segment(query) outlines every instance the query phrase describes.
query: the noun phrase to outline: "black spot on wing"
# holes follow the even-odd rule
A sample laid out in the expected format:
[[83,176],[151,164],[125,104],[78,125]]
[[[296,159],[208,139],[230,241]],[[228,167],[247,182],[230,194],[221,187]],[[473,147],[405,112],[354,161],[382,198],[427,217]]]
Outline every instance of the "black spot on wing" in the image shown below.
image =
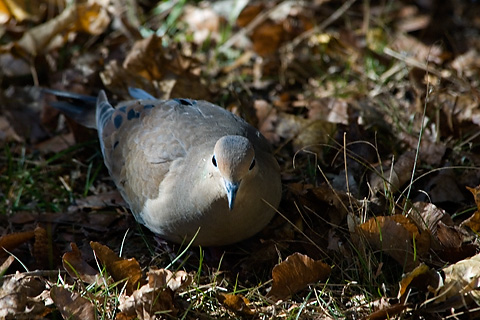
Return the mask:
[[127,119],[130,120],[135,118],[139,118],[139,116],[140,114],[133,109],[130,109],[127,114]]
[[174,98],[176,99],[172,99],[175,101],[181,104],[181,105],[192,106],[196,104],[196,100],[185,99],[181,98]]
[[126,112],[127,107],[126,106],[122,106],[122,107],[115,108],[118,110],[124,113]]
[[122,115],[117,115],[116,117],[115,115],[114,122],[115,128],[118,129],[121,125],[123,121],[123,119]]
[[114,146],[113,144],[113,149],[114,149],[118,146],[119,142],[120,141],[115,141]]
[[144,104],[144,109],[150,109],[154,108],[154,105],[152,104],[146,104],[145,106]]

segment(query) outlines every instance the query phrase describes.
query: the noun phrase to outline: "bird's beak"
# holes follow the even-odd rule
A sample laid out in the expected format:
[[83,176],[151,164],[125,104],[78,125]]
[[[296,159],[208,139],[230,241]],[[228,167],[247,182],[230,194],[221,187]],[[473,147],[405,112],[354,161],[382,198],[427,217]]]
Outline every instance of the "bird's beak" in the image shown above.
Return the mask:
[[233,210],[235,198],[240,185],[240,182],[232,182],[228,180],[224,179],[225,188],[227,192],[228,205],[230,210]]

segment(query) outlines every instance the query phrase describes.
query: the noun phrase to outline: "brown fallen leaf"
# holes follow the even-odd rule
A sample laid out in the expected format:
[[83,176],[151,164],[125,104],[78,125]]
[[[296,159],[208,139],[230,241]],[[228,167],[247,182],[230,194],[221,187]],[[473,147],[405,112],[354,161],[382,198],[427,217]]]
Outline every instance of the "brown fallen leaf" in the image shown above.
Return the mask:
[[[447,267],[442,270],[445,276],[444,279],[444,284],[440,287],[434,300],[435,303],[439,303],[444,302],[451,298],[457,297],[470,298],[478,305],[480,305],[480,253],[468,259],[462,260],[452,265]],[[458,299],[458,305],[454,306],[460,308],[464,304],[463,299]]]
[[10,122],[4,115],[0,116],[0,141],[5,141],[3,140],[10,141],[20,142],[23,140],[16,132],[13,125]]
[[42,318],[42,316],[49,313],[44,302],[40,296],[42,292],[46,289],[45,282],[38,277],[34,276],[31,276],[17,272],[16,274],[4,276],[2,279],[2,285],[0,288],[0,319],[17,319],[19,315],[23,315],[25,319],[33,319]]
[[217,41],[221,40],[220,29],[224,20],[212,7],[207,5],[203,6],[194,6],[188,4],[184,6],[182,19],[188,26],[192,33],[193,42],[201,46],[207,39],[210,40]]
[[[110,19],[105,9],[97,3],[91,3],[87,4],[74,4],[67,7],[64,11],[54,18],[40,25],[33,27],[23,34],[22,38],[13,44],[13,47],[17,49],[22,55],[36,56],[41,53],[49,50],[49,46],[55,37],[66,31],[79,31],[89,33],[93,35],[99,35],[105,30],[110,22]],[[8,52],[11,44],[2,48],[2,51]]]
[[120,281],[127,280],[127,284],[126,289],[128,295],[132,294],[137,287],[145,282],[142,276],[142,270],[137,260],[133,258],[127,259],[120,258],[118,255],[109,248],[97,242],[92,241],[90,244],[96,255],[101,262],[101,263],[105,265],[107,271],[115,281]]
[[0,237],[0,257],[4,257],[8,255],[8,253],[4,250],[10,251],[14,249],[24,243],[28,241],[34,237],[34,231],[25,231],[27,232],[22,232],[10,234]]
[[453,225],[453,222],[450,217],[446,212],[446,211],[438,207],[431,203],[423,202],[416,202],[408,212],[408,216],[414,221],[420,230],[425,231],[429,231],[432,235],[436,236],[439,222],[442,221],[449,225]]
[[[75,204],[69,206],[68,209],[69,212],[73,212],[85,209],[85,208],[92,209],[96,210],[101,209],[108,207],[126,207],[128,206],[118,190],[114,189],[114,190],[108,192],[104,192],[97,194],[91,195],[80,199],[76,199]],[[106,223],[102,223],[99,225],[105,226],[109,221],[108,217],[104,217]],[[95,221],[98,223],[101,221]]]
[[14,262],[15,258],[12,256],[8,256],[8,258],[4,261],[3,262],[0,266],[0,274],[5,274],[8,269],[13,262]]
[[431,268],[424,264],[420,264],[420,265],[410,272],[404,275],[402,279],[399,284],[398,299],[405,299],[405,294],[408,292],[407,289],[413,286],[425,292],[431,291],[437,289],[440,283],[440,274],[435,270]]
[[268,8],[263,4],[253,4],[246,7],[240,14],[237,20],[237,25],[243,27],[247,30],[251,30],[250,35],[253,45],[254,50],[261,56],[267,56],[273,54],[278,51],[282,43],[292,39],[309,29],[313,28],[313,24],[308,16],[309,12],[306,8],[299,5],[295,2],[283,2],[272,8]]
[[81,320],[93,320],[97,319],[94,305],[89,301],[78,293],[68,291],[68,290],[62,287],[57,286],[53,286],[50,291],[50,295],[55,304],[62,315],[64,319]]
[[98,276],[99,273],[93,268],[83,259],[80,251],[75,243],[71,243],[72,251],[65,253],[62,258],[62,263],[64,268],[71,277],[75,279],[79,278],[83,281],[90,284],[94,283],[101,284],[101,281]]
[[161,269],[151,268],[147,274],[149,285],[153,287],[167,287],[174,292],[185,289],[186,287],[192,283],[192,277],[185,272],[181,270],[174,272],[165,269]]
[[462,222],[460,226],[464,226],[469,228],[476,233],[480,232],[480,186],[474,187],[476,188],[471,188],[467,186],[466,188],[473,194],[477,208],[477,209],[473,215],[464,221]]
[[319,119],[314,120],[310,119],[304,119],[303,117],[281,112],[277,116],[277,121],[275,129],[275,133],[280,137],[287,140],[291,140],[295,151],[301,150],[303,149],[310,150],[322,155],[323,145],[327,143],[330,136],[334,136],[337,128],[335,124]]
[[[390,216],[381,216],[370,219],[356,228],[359,232],[371,246],[388,254],[400,264],[404,266],[407,271],[412,270],[419,264],[418,258],[427,253],[430,247],[430,235],[426,232],[420,233],[415,224],[408,218],[402,215],[394,215]],[[416,257],[414,254],[413,244],[415,241]]]
[[416,202],[408,212],[408,217],[412,219],[421,232],[425,232],[431,234],[431,249],[441,258],[446,261],[453,263],[471,256],[475,251],[475,246],[470,243],[471,235],[463,228],[455,225],[450,215],[440,208],[431,203],[420,202]]
[[209,89],[202,83],[200,78],[195,71],[198,63],[193,59],[182,54],[177,50],[173,48],[165,48],[160,37],[154,35],[141,40],[136,41],[133,47],[128,53],[121,66],[115,59],[111,61],[100,74],[103,84],[111,91],[121,95],[126,93],[128,87],[134,87],[141,88],[159,99],[168,99],[171,97],[187,97],[200,100],[209,100],[211,95]]
[[415,157],[415,152],[409,151],[400,156],[391,169],[384,170],[383,172],[373,172],[370,181],[371,191],[375,194],[378,190],[385,194],[387,190],[394,193],[399,191],[402,186],[407,182],[408,182],[412,174],[412,170],[414,165]]
[[183,271],[178,271],[174,273],[168,270],[162,269],[152,269],[147,273],[148,279],[148,283],[135,290],[131,296],[127,297],[121,295],[119,309],[121,310],[120,319],[132,319],[136,317],[143,319],[156,319],[156,313],[160,312],[164,313],[168,312],[169,315],[175,316],[178,312],[173,303],[173,296],[176,291],[184,289],[191,283],[192,279],[190,275]]
[[227,307],[227,308],[244,316],[252,316],[256,314],[255,311],[249,308],[248,305],[250,303],[248,299],[241,295],[229,294],[220,293],[217,297],[220,303],[221,303]]
[[277,300],[284,299],[293,294],[305,288],[308,284],[326,280],[331,272],[331,268],[326,264],[321,261],[316,261],[305,255],[299,253],[295,253],[291,255],[284,261],[274,267],[272,271],[272,277],[273,281],[272,288],[266,296]]

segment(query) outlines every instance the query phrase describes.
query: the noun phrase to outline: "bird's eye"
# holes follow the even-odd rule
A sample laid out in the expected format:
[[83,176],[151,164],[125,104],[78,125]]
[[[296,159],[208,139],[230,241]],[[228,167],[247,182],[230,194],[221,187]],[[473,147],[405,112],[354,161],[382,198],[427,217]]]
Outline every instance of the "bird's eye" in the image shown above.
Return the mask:
[[217,162],[215,156],[216,155],[213,155],[212,160],[213,165],[216,167],[217,167]]
[[252,170],[254,168],[255,164],[255,159],[253,159],[251,164],[249,168],[249,170]]

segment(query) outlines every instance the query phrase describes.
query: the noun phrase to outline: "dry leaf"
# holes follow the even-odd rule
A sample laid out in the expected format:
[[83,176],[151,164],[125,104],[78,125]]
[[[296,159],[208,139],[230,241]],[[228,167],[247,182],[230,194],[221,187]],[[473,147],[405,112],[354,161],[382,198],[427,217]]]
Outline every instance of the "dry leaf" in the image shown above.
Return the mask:
[[463,54],[459,55],[450,63],[451,67],[457,71],[457,76],[462,77],[470,77],[476,74],[480,68],[480,57],[479,52],[474,48],[472,48]]
[[8,269],[12,263],[13,263],[15,259],[14,256],[8,256],[8,257],[0,266],[0,275],[1,275],[5,274]]
[[141,88],[156,97],[162,99],[168,99],[171,97],[188,97],[194,99],[205,100],[209,100],[210,96],[210,90],[200,81],[200,77],[194,72],[195,66],[194,60],[183,55],[175,49],[166,49],[162,44],[162,38],[155,36],[137,41],[132,48],[125,59],[121,67],[115,60],[106,65],[105,70],[100,73],[102,81],[107,88],[113,92],[120,94],[127,92],[127,87],[134,87]]
[[258,122],[257,127],[260,132],[264,135],[266,139],[272,143],[279,143],[280,138],[276,132],[276,124],[278,120],[277,109],[272,107],[273,106],[266,101],[258,99],[254,101],[254,107],[256,115]]
[[399,285],[398,299],[405,298],[405,294],[408,292],[407,289],[412,286],[413,286],[425,292],[435,290],[437,289],[440,282],[440,274],[435,270],[431,268],[424,264],[420,264],[420,265],[410,272],[404,275]]
[[[419,157],[420,161],[433,166],[438,166],[442,161],[444,155],[447,149],[446,143],[435,142],[435,141],[432,142],[425,138],[420,141],[420,146]],[[406,143],[409,147],[415,150],[418,146],[418,136],[409,135],[403,132],[399,132],[398,137],[399,141]]]
[[443,209],[439,208],[432,203],[420,202],[416,202],[413,206],[408,213],[408,217],[412,218],[412,219],[421,230],[431,232],[432,235],[436,236],[439,222],[442,221],[450,225],[453,225],[453,222],[448,214]]
[[163,269],[156,269],[152,268],[147,274],[149,285],[156,288],[163,287],[167,287],[174,292],[185,289],[189,285],[191,284],[192,280],[191,276],[184,271],[180,270],[174,273],[169,270]]
[[218,298],[219,302],[226,306],[227,308],[244,316],[252,316],[256,314],[255,311],[249,308],[248,305],[250,303],[248,299],[241,295],[229,294],[219,293]]
[[403,185],[410,180],[415,159],[415,152],[409,151],[400,156],[393,166],[392,170],[389,169],[382,172],[374,172],[370,180],[370,185],[373,192],[374,193],[381,190],[383,194],[387,190],[391,192],[398,192]]
[[[381,216],[369,219],[368,221],[360,225],[357,229],[371,246],[388,254],[400,264],[405,266],[406,271],[411,270],[419,264],[418,257],[427,253],[430,247],[430,237],[428,233],[420,233],[418,229],[412,221],[403,215],[395,215],[391,216]],[[414,237],[416,248],[417,257],[415,260],[413,245]]]
[[302,117],[291,114],[283,113],[278,113],[278,116],[275,130],[277,135],[287,140],[292,140],[294,149],[296,151],[303,149],[307,149],[320,154],[324,146],[328,142],[329,136],[334,136],[336,129],[336,125],[322,120],[315,120],[305,119]]
[[308,284],[326,280],[330,274],[331,268],[326,264],[320,261],[316,261],[305,255],[298,253],[294,253],[281,263],[275,266],[272,271],[272,277],[273,281],[272,288],[267,296],[277,300],[284,299],[293,294],[305,288]]
[[[240,14],[237,20],[237,24],[241,27],[253,28],[250,37],[252,41],[254,50],[261,56],[267,56],[277,52],[281,45],[283,43],[294,38],[300,34],[312,28],[313,24],[307,16],[308,12],[305,8],[298,5],[294,2],[287,1],[279,4],[265,15],[268,9],[263,5],[254,4],[246,7]],[[248,25],[251,23],[256,25]]]
[[184,8],[182,20],[186,22],[193,34],[193,42],[197,44],[201,44],[208,39],[216,41],[220,41],[220,34],[219,32],[222,21],[222,19],[212,8],[205,6],[202,7],[190,5],[187,4]]
[[[85,209],[86,208],[96,210],[108,207],[126,207],[128,206],[118,190],[115,189],[111,191],[98,194],[91,195],[81,199],[76,199],[75,204],[69,206],[68,211],[73,212]],[[106,226],[110,223],[109,218],[117,218],[110,215],[102,217],[102,219],[107,221],[101,221],[102,223],[99,223],[100,221],[97,221],[100,225]]]
[[67,149],[75,144],[74,134],[71,132],[68,133],[54,136],[48,139],[35,144],[35,148],[44,153],[58,153]]
[[22,232],[10,234],[0,237],[0,257],[4,257],[8,255],[8,253],[4,250],[10,251],[33,238],[35,234],[34,235],[34,231],[29,231],[25,232]]
[[95,35],[101,34],[105,30],[109,23],[110,19],[104,8],[94,2],[89,4],[74,4],[67,7],[61,14],[54,18],[49,20],[45,23],[32,28],[25,32],[21,39],[17,41],[14,45],[21,53],[25,53],[31,56],[36,56],[41,53],[50,50],[49,46],[54,38],[66,31],[80,31],[89,33]]
[[[445,276],[444,285],[440,287],[435,302],[438,303],[443,302],[452,297],[459,296],[472,298],[475,303],[480,306],[480,253],[471,258],[460,261],[453,265],[447,267],[442,270]],[[462,302],[460,299],[458,307],[462,307]]]
[[[31,5],[30,1],[26,0],[2,0],[0,3],[1,10],[6,16],[8,13],[8,17],[12,16],[17,22],[21,22],[27,20],[38,21],[42,13],[42,5]],[[7,18],[5,22],[9,20]]]
[[48,312],[40,296],[45,289],[45,282],[38,277],[30,276],[18,272],[14,275],[4,276],[2,279],[3,283],[0,289],[0,319],[15,319],[19,315],[23,315],[27,318],[34,319],[38,318]]
[[166,311],[170,315],[175,316],[177,311],[173,304],[173,294],[178,290],[183,289],[191,283],[192,279],[185,271],[178,271],[174,273],[168,270],[162,269],[152,269],[147,273],[149,282],[133,292],[130,297],[120,297],[120,303],[119,308],[122,312],[120,316],[126,319],[132,319],[132,317],[137,317],[143,319],[156,319],[155,314],[159,312],[165,313]]
[[10,141],[21,142],[23,139],[16,133],[14,128],[8,119],[4,116],[0,116],[0,141],[4,141],[5,140]]
[[56,306],[62,315],[64,319],[81,320],[93,320],[97,319],[94,305],[89,301],[78,293],[71,292],[62,287],[54,286],[51,289],[50,294]]
[[0,25],[4,25],[5,24],[9,21],[12,16],[12,15],[6,4],[3,0],[0,0]]
[[78,278],[85,282],[90,283],[88,284],[96,283],[100,285],[102,283],[98,276],[98,272],[94,269],[88,264],[83,259],[80,251],[75,243],[71,243],[72,251],[65,253],[62,258],[62,263],[64,268],[71,277],[75,279]]
[[473,194],[477,208],[477,211],[470,217],[466,220],[461,223],[461,226],[465,226],[470,228],[470,229],[476,233],[480,232],[480,186],[474,187],[476,188],[471,188],[467,186],[466,188]]
[[139,264],[134,258],[126,259],[121,258],[108,247],[92,241],[90,244],[96,255],[101,262],[101,263],[105,265],[107,271],[115,281],[121,281],[127,279],[127,284],[126,288],[127,294],[131,294],[138,286],[144,283],[142,276],[142,272]]

